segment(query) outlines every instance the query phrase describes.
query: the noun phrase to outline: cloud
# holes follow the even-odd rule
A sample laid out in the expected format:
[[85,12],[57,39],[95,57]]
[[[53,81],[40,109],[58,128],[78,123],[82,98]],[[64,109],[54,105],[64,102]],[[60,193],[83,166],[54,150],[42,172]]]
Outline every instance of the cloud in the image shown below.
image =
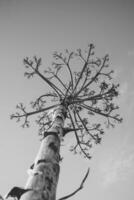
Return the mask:
[[117,149],[116,150],[113,154],[111,153],[107,159],[102,163],[100,167],[101,177],[101,184],[103,187],[107,187],[119,181],[123,181],[127,180],[130,176],[134,175],[134,147],[132,146],[127,147],[125,143],[125,145],[122,145],[122,147]]

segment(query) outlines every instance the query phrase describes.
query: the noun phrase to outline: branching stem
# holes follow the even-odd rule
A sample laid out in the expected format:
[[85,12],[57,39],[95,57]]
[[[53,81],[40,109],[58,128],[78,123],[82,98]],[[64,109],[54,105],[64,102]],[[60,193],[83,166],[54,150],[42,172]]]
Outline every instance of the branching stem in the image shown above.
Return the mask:
[[83,125],[83,126],[87,132],[87,134],[88,132],[92,139],[93,138],[95,140],[96,140],[94,136],[91,134],[86,126],[83,122],[81,117],[80,116],[79,112],[76,110],[76,113],[78,117]]
[[81,91],[85,89],[95,81],[96,79],[100,74],[100,73],[105,66],[105,64],[107,60],[107,54],[104,58],[102,65],[98,71],[95,75],[96,76],[92,77],[92,79],[82,88],[76,93],[76,97],[77,96],[81,93]]
[[36,111],[25,113],[21,115],[22,114],[18,115],[15,115],[15,114],[10,117],[12,118],[16,118],[20,117],[18,118],[25,117],[26,117],[36,114],[49,110],[60,105],[61,104],[55,104],[57,105],[50,106],[46,108],[41,109]]
[[77,141],[77,145],[78,144],[81,151],[85,156],[85,158],[86,156],[89,160],[91,157],[87,155],[85,151],[83,149],[81,145],[81,143],[78,136],[75,126],[74,121],[73,123],[73,119],[71,115],[70,111],[69,109],[69,114],[72,125],[75,130],[74,133],[75,131],[75,136]]
[[[80,81],[86,68],[88,64],[90,55],[91,55],[91,50],[92,52],[93,47],[91,44],[88,52],[88,55],[82,70],[81,71],[81,72],[77,81],[74,88],[72,93],[74,93],[75,92]],[[77,93],[76,96],[78,95]]]

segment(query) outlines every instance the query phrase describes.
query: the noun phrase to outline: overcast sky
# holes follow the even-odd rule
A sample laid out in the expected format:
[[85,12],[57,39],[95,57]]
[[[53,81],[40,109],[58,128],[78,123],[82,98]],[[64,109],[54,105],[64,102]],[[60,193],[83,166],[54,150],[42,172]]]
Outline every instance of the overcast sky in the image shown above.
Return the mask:
[[14,186],[24,186],[27,179],[27,170],[32,163],[35,157],[40,144],[37,132],[37,127],[33,125],[30,129],[23,129],[17,124],[9,119],[10,114],[15,111],[16,104],[20,102],[27,104],[32,100],[45,91],[46,87],[42,81],[36,78],[30,81],[24,78],[24,69],[22,61],[25,56],[32,56],[37,55],[42,57],[44,66],[46,66],[52,58],[52,53],[56,50],[63,51],[67,48],[73,50],[80,48],[85,49],[88,44],[93,42],[96,47],[96,53],[99,58],[109,52],[111,68],[115,70],[115,80],[121,84],[120,89],[120,95],[118,102],[120,105],[120,112],[124,119],[123,124],[115,126],[115,129],[108,130],[101,145],[94,150],[93,154],[93,158],[90,162],[85,160],[78,156],[71,155],[66,148],[63,152],[64,159],[61,165],[61,171],[58,189],[58,197],[67,194],[78,187],[89,165],[91,169],[90,174],[83,190],[71,199],[74,200],[90,200],[134,200],[134,194],[133,190],[134,180],[134,136],[133,132],[134,110],[134,91],[133,87],[134,83],[134,4],[133,0],[122,1],[116,0],[107,1],[101,0],[96,1],[84,0],[61,0],[48,1],[46,0],[0,0],[0,91],[1,95],[0,102],[0,177],[0,194],[4,195]]

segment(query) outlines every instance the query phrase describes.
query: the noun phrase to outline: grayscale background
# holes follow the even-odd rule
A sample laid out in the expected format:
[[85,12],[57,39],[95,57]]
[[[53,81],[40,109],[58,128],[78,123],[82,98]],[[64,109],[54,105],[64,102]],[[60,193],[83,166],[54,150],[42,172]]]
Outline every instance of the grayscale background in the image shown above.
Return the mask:
[[[61,164],[61,171],[57,198],[72,192],[78,187],[89,165],[91,169],[90,174],[86,183],[84,189],[70,199],[75,200],[134,200],[134,127],[134,120],[134,0],[90,0],[19,0],[0,0],[0,194],[4,195],[14,186],[24,186],[27,179],[27,169],[32,163],[36,155],[40,143],[37,133],[37,127],[33,124],[30,129],[23,129],[13,121],[10,120],[10,114],[15,111],[16,104],[20,102],[27,104],[33,99],[46,90],[43,81],[37,78],[29,80],[24,78],[24,67],[22,61],[25,56],[32,56],[36,55],[42,57],[44,67],[51,63],[52,59],[52,54],[54,50],[63,51],[67,48],[73,50],[80,48],[85,49],[89,43],[94,43],[96,47],[96,55],[101,57],[109,52],[111,68],[115,70],[114,78],[121,84],[120,89],[120,96],[118,100],[120,107],[120,112],[124,120],[121,125],[117,125],[115,129],[108,129],[101,145],[96,147],[93,152],[93,157],[91,161],[87,161],[80,157],[72,155],[65,147],[62,153],[65,158]],[[66,140],[66,146],[68,147],[71,141],[71,137]]]

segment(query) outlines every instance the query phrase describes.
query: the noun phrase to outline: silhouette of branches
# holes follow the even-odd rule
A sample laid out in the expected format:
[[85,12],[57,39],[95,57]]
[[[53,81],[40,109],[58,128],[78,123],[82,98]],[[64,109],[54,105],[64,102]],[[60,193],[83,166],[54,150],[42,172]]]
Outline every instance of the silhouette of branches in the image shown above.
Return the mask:
[[[75,124],[72,116],[71,115],[70,110],[69,112],[69,116],[71,121],[72,127],[73,127],[75,131],[74,131],[77,143],[75,143],[77,144],[73,146],[69,149],[72,151],[76,154],[77,153],[83,153],[86,158],[90,159],[91,157],[87,148],[88,147],[85,148],[83,148],[83,145],[86,146],[86,142],[83,143],[81,139],[79,138],[78,133],[76,130],[78,129],[75,127]],[[81,130],[82,127],[77,124],[77,128],[78,126]],[[79,150],[77,150],[78,148],[79,146]],[[90,148],[89,144],[88,146]],[[81,132],[82,134],[82,131]]]
[[[13,113],[10,117],[11,119],[16,118],[16,121],[19,122],[20,122],[20,119],[23,118],[24,120],[23,124],[22,125],[23,128],[28,127],[29,127],[29,124],[28,117],[32,115],[39,114],[39,113],[47,111],[54,108],[58,106],[60,104],[58,104],[51,106],[41,109],[31,112],[27,112],[26,109],[22,103],[21,103],[17,105],[16,108],[16,109],[20,110],[14,114]],[[41,122],[41,118],[40,117],[39,123]]]
[[[99,119],[104,119],[104,124],[107,127],[114,127],[116,122],[121,124],[122,120],[118,112],[119,107],[116,103],[115,99],[119,97],[119,84],[116,84],[112,76],[114,72],[113,70],[110,70],[109,57],[106,53],[105,57],[99,58],[95,56],[95,48],[93,44],[90,44],[85,51],[78,49],[75,51],[71,51],[67,50],[63,53],[54,52],[53,56],[54,60],[52,63],[52,67],[45,68],[43,72],[41,71],[42,59],[35,56],[31,59],[27,57],[24,59],[24,63],[26,70],[24,75],[28,78],[32,78],[36,75],[40,77],[44,82],[48,84],[51,90],[47,93],[43,94],[36,99],[30,103],[31,109],[28,113],[26,108],[22,103],[17,106],[17,112],[10,117],[14,118],[18,121],[24,120],[22,126],[25,127],[29,127],[29,117],[36,114],[38,115],[36,122],[39,127],[39,134],[44,136],[44,132],[50,128],[52,124],[52,119],[51,115],[53,111],[57,106],[62,105],[67,109],[67,116],[66,121],[68,121],[68,129],[73,130],[76,140],[74,145],[70,147],[71,152],[83,154],[83,156],[89,159],[91,158],[90,151],[94,144],[100,144],[104,133],[104,128],[102,122],[99,122]],[[78,61],[77,71],[75,71],[75,67],[73,65],[73,61]],[[71,131],[66,131],[65,135]],[[95,121],[95,117],[98,119]]]
[[[73,75],[70,65],[70,61],[73,57],[74,56],[74,52],[69,52],[67,49],[66,52],[67,56],[65,56],[61,53],[56,52],[55,51],[53,55],[55,59],[59,62],[60,62],[61,67],[62,66],[64,66],[68,69],[70,76],[71,82],[71,86],[73,90]],[[57,64],[58,63],[54,63],[52,64],[56,66],[59,65],[59,63]]]
[[39,71],[39,67],[41,66],[41,58],[38,59],[35,55],[33,58],[33,60],[29,59],[28,57],[24,58],[23,62],[25,66],[27,69],[31,69],[31,71],[27,72],[24,73],[24,76],[28,77],[26,78],[30,78],[32,77],[36,74],[43,80],[57,93],[60,98],[61,98],[62,93],[63,94],[61,90],[55,85]]

